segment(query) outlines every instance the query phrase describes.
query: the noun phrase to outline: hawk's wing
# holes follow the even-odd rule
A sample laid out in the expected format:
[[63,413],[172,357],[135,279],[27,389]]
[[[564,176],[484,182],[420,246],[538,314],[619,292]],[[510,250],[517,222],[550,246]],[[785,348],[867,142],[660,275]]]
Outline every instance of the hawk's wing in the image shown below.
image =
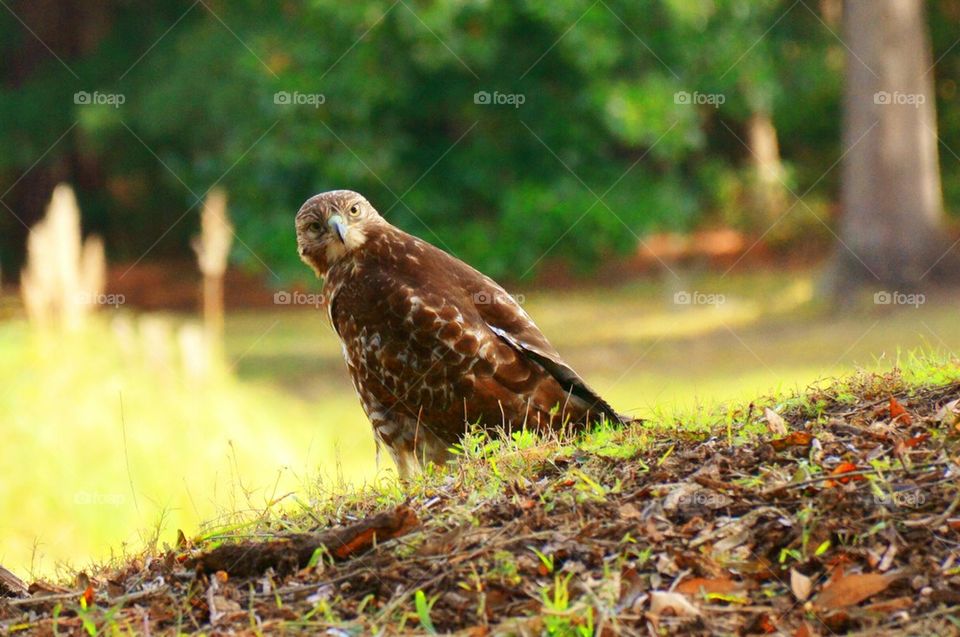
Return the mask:
[[461,283],[470,294],[476,308],[488,328],[520,354],[539,365],[558,382],[565,392],[583,401],[587,409],[604,416],[612,422],[626,422],[627,418],[619,414],[566,363],[515,299],[493,280],[475,270],[463,262],[457,261],[462,267],[458,273]]

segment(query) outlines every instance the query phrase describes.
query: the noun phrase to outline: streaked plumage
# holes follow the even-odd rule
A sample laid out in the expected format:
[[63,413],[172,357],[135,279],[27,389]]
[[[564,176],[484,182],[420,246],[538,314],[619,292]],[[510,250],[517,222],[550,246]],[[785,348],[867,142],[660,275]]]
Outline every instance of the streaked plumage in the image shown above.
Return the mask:
[[522,308],[496,282],[439,249],[388,224],[362,196],[351,191],[341,190],[318,194],[303,204],[296,219],[299,255],[325,281],[324,296],[329,319],[340,340],[350,375],[379,445],[389,449],[402,476],[410,475],[423,461],[444,462],[450,449],[473,423],[486,428],[556,428],[566,424],[576,429],[602,417],[615,421],[622,418],[565,363]]

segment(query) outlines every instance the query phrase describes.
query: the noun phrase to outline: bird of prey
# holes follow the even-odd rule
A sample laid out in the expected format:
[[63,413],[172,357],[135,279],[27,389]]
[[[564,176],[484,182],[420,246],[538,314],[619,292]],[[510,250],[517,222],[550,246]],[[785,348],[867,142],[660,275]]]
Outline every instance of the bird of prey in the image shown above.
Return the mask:
[[402,477],[410,477],[427,462],[442,463],[449,458],[450,450],[474,424],[488,430],[581,428],[601,419],[623,423],[622,418],[565,362],[518,303],[497,283],[460,260],[388,223],[362,195],[348,190],[335,190],[312,196],[301,207],[295,219],[299,256],[324,282],[324,307],[341,343],[348,370],[365,413],[372,424],[378,449],[387,447]]

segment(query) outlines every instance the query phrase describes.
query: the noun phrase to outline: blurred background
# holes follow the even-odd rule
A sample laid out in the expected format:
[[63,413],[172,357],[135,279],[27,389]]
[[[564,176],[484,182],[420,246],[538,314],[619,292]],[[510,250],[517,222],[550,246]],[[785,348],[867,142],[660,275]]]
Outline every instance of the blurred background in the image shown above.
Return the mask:
[[887,369],[917,352],[950,357],[960,343],[956,213],[960,208],[960,0],[508,0],[226,1],[216,0],[0,0],[0,468],[0,565],[37,576],[174,538],[177,528],[196,534],[203,520],[227,524],[274,506],[304,506],[331,491],[392,475],[388,460],[376,466],[373,442],[319,301],[321,285],[297,259],[292,219],[303,200],[320,191],[344,187],[362,192],[389,220],[498,278],[525,307],[571,364],[621,411],[682,424],[727,401],[792,390],[860,368]]

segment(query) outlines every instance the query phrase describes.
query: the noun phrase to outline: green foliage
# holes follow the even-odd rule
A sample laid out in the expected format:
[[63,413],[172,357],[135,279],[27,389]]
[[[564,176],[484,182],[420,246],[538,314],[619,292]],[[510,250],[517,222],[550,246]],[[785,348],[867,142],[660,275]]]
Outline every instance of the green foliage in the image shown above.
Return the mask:
[[[0,138],[0,190],[8,187],[42,155],[41,172],[77,155],[107,178],[76,180],[89,227],[106,233],[114,256],[137,258],[167,231],[152,253],[185,252],[195,224],[197,198],[218,181],[229,189],[239,237],[234,258],[256,269],[266,265],[281,278],[308,276],[293,251],[292,215],[310,194],[345,186],[365,193],[390,220],[496,275],[521,279],[556,257],[585,268],[612,254],[633,251],[637,236],[658,229],[684,230],[707,219],[746,224],[742,188],[749,181],[746,124],[754,113],[773,114],[789,184],[798,193],[816,185],[807,202],[815,208],[832,199],[839,171],[823,174],[839,155],[840,99],[844,50],[836,24],[817,7],[780,0],[550,2],[514,0],[315,2],[277,4],[244,1],[194,5],[182,0],[160,0],[145,8],[122,4],[108,10],[111,28],[96,32],[83,52],[61,56],[78,78],[45,52],[20,82],[0,89],[0,112],[9,129]],[[948,26],[955,2],[931,2],[932,37],[939,70],[948,78],[960,59]],[[937,84],[944,143],[960,146],[955,81]],[[8,11],[0,15],[0,48],[9,59],[32,38]],[[126,99],[120,107],[74,104],[75,91],[121,93]],[[960,202],[960,163],[944,160],[947,202]],[[723,98],[721,103],[681,103],[684,94]],[[75,121],[77,127],[61,144],[49,145]],[[506,103],[476,103],[483,93]],[[18,243],[0,246],[4,253],[21,249]]]
[[433,606],[436,602],[437,597],[428,600],[423,590],[418,589],[415,594],[414,598],[417,615],[421,626],[428,634],[434,635],[438,633],[430,617],[430,612]]

